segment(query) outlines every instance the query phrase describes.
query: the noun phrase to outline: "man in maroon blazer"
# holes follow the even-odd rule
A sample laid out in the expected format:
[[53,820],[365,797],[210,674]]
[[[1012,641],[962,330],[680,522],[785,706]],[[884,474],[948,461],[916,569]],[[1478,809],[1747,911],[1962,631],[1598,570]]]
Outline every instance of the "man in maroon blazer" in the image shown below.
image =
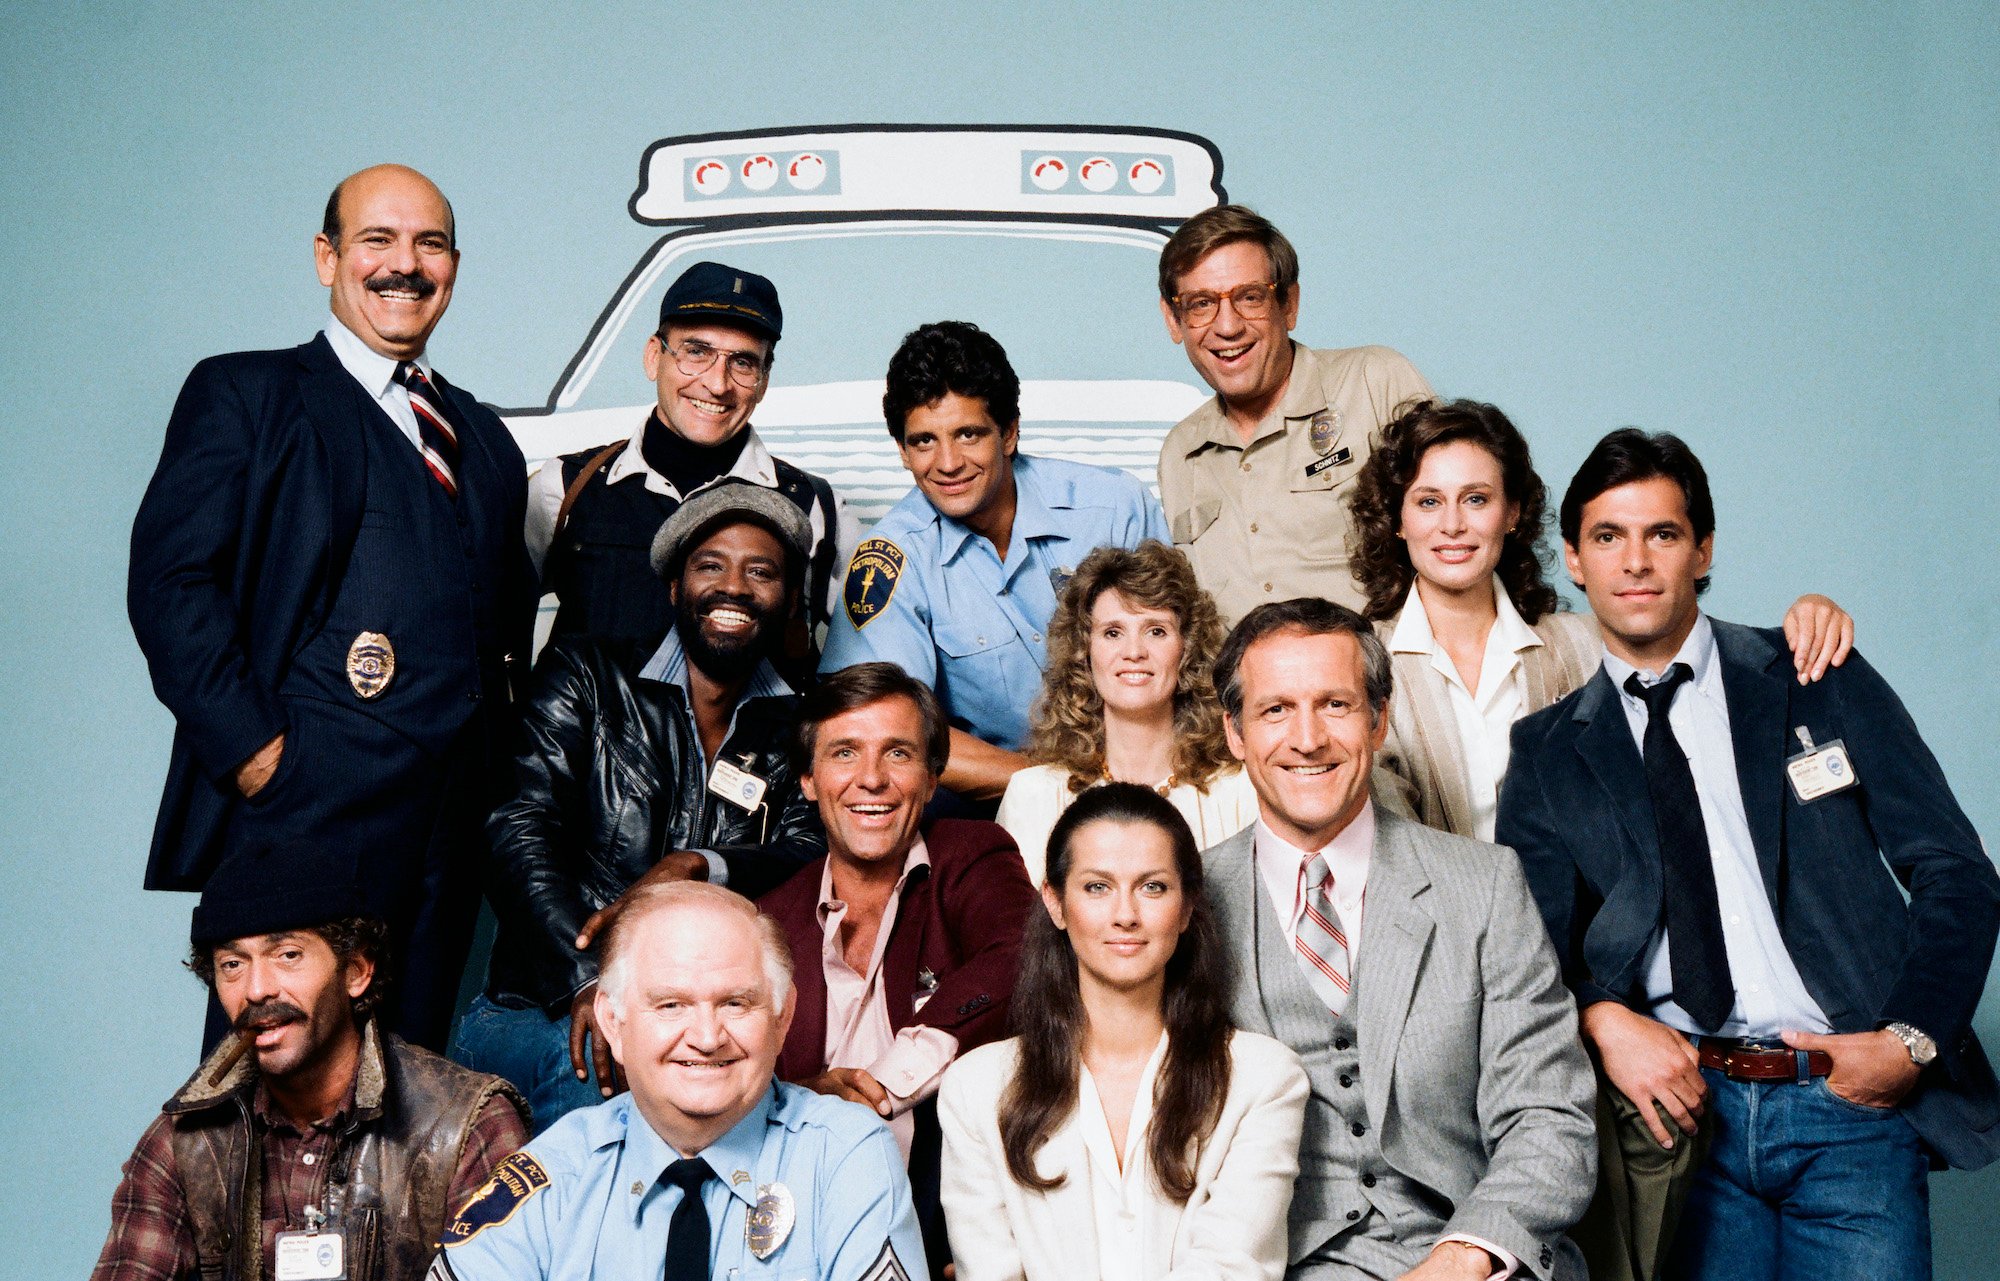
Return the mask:
[[1007,1008],[1017,977],[1020,939],[1036,897],[1012,837],[990,821],[922,819],[949,753],[949,727],[933,691],[893,664],[871,661],[827,676],[805,699],[799,731],[799,769],[805,794],[819,806],[829,851],[759,902],[786,933],[795,960],[795,1014],[777,1066],[780,1077],[868,1106],[886,1118],[910,1163],[918,1210],[935,1268],[947,1261],[936,1197],[939,1139],[932,1100],[942,1074],[958,1053],[1007,1035]]

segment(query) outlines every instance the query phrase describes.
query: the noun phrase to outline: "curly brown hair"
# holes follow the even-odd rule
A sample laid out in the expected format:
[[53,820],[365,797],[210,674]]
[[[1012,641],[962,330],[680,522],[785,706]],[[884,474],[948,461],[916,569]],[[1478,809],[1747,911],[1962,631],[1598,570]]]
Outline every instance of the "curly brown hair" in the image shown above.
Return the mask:
[[1518,520],[1504,540],[1497,574],[1521,618],[1530,625],[1560,607],[1560,599],[1544,575],[1551,554],[1545,536],[1547,490],[1533,467],[1528,442],[1505,415],[1492,404],[1463,399],[1450,401],[1424,400],[1405,406],[1399,416],[1384,428],[1381,441],[1364,465],[1348,501],[1353,520],[1349,546],[1352,573],[1367,597],[1363,614],[1370,620],[1390,619],[1403,606],[1416,573],[1399,532],[1402,502],[1428,449],[1455,441],[1468,441],[1484,449],[1499,462],[1506,499],[1518,505]]
[[[333,953],[341,971],[357,956],[364,955],[374,963],[374,974],[367,988],[352,1003],[354,1017],[358,1023],[380,1006],[391,980],[389,927],[382,919],[370,917],[351,917],[305,928],[299,932],[316,934],[325,941]],[[213,991],[215,983],[215,947],[196,945],[192,949],[185,965]]]
[[1105,777],[1104,706],[1093,681],[1089,655],[1092,611],[1100,595],[1113,588],[1134,606],[1171,612],[1179,626],[1182,648],[1173,701],[1173,780],[1204,789],[1224,767],[1233,766],[1211,677],[1211,665],[1225,635],[1213,598],[1198,584],[1191,564],[1181,551],[1153,539],[1133,549],[1103,547],[1086,556],[1069,582],[1048,628],[1048,661],[1043,688],[1037,699],[1026,753],[1034,760],[1068,770],[1070,789],[1078,794]]

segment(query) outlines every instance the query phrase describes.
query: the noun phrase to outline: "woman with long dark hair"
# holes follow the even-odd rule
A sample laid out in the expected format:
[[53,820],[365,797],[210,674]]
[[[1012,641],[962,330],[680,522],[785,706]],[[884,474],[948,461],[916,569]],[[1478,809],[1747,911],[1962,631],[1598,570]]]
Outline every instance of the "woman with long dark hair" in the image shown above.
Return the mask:
[[1229,1020],[1230,958],[1204,895],[1201,859],[1188,825],[1172,804],[1148,787],[1116,782],[1089,789],[1061,814],[1049,836],[1043,913],[1029,923],[1013,1004],[1016,1037],[971,1051],[947,1071],[938,1098],[944,1138],[943,1201],[960,1281],[1146,1281],[1165,1276],[1279,1281],[1287,1265],[1287,1216],[1309,1083],[1293,1051],[1276,1040],[1233,1029]]
[[1216,608],[1183,551],[1149,539],[1136,548],[1102,547],[1084,558],[1065,587],[1048,629],[1048,661],[1026,751],[1034,764],[1012,776],[995,818],[1015,839],[1034,884],[1042,884],[1045,843],[1056,818],[1086,790],[1109,780],[1149,785],[1168,799],[1193,829],[1198,848],[1206,848],[1248,827],[1257,817],[1255,794],[1229,751],[1209,671],[1225,634]]
[[[1354,516],[1350,563],[1367,599],[1364,611],[1391,652],[1394,675],[1389,738],[1379,757],[1378,780],[1394,784],[1408,810],[1431,827],[1491,841],[1499,784],[1508,762],[1512,721],[1554,703],[1589,680],[1601,663],[1603,645],[1590,614],[1566,612],[1547,580],[1546,491],[1520,430],[1493,404],[1457,400],[1418,402],[1389,424],[1358,477],[1348,503]],[[1810,594],[1795,602],[1783,623],[1802,682],[1845,660],[1852,641],[1852,619],[1830,599]]]

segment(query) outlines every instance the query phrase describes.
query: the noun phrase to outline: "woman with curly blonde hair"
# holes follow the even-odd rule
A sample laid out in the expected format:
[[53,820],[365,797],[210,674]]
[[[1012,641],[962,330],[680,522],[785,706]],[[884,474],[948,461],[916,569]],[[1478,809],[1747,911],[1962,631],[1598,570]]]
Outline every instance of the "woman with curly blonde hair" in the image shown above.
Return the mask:
[[1034,883],[1043,882],[1046,839],[1057,818],[1084,790],[1106,781],[1138,783],[1158,790],[1187,820],[1201,849],[1238,832],[1256,819],[1255,795],[1229,752],[1209,669],[1225,634],[1216,608],[1182,551],[1150,539],[1134,549],[1101,548],[1085,558],[1065,588],[1048,631],[1048,661],[1026,752],[1036,764],[1013,775],[995,817],[1015,837]]

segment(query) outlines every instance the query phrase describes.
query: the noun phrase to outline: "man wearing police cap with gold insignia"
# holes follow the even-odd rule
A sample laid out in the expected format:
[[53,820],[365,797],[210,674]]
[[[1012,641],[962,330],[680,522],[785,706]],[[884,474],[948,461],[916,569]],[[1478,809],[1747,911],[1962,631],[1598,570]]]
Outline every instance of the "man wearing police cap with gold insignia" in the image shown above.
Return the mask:
[[[183,387],[133,530],[127,605],[157,693],[177,727],[145,882],[148,889],[197,890],[227,853],[258,843],[325,834],[368,853],[362,882],[389,924],[402,978],[383,1022],[412,1043],[442,1050],[477,911],[477,853],[493,780],[503,778],[508,655],[526,655],[533,610],[532,569],[523,543],[525,461],[501,422],[428,362],[427,341],[450,301],[459,260],[451,207],[437,187],[415,170],[384,164],[350,176],[331,193],[313,254],[333,312],[322,333],[300,348],[221,355],[199,363]],[[224,1026],[211,1006],[210,1043]]]
[[904,1281],[926,1275],[925,1256],[898,1147],[889,1130],[867,1108],[772,1079],[794,1007],[790,950],[775,924],[734,891],[702,881],[646,885],[622,906],[604,938],[596,1017],[630,1083],[630,1092],[568,1116],[507,1161],[447,1224],[431,1281],[581,1281],[593,1277],[664,1277],[669,1281],[722,1281],[765,1276],[803,1281]]

